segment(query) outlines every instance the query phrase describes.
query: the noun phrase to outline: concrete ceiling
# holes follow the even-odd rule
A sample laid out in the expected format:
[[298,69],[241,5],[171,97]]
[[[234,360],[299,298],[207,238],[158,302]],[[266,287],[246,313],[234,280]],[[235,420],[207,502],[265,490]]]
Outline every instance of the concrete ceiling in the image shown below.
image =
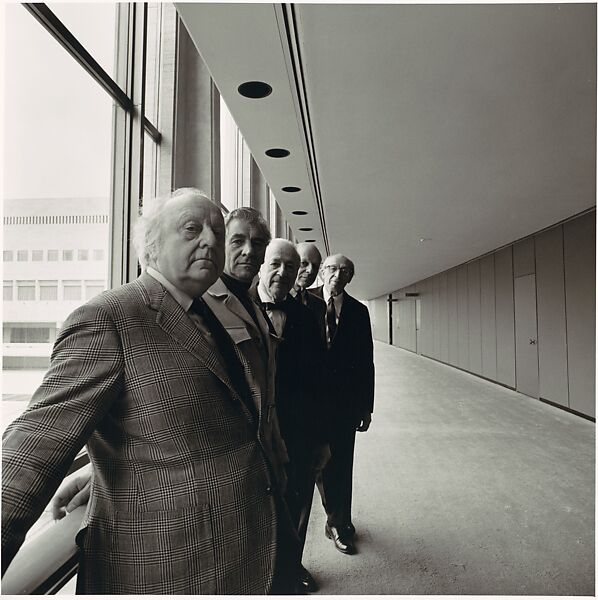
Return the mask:
[[[181,3],[175,5],[299,241],[315,237],[322,252],[347,254],[357,265],[350,292],[364,300],[395,290],[469,260],[596,205],[596,4],[442,5],[241,4]],[[264,99],[245,99],[236,90],[241,83],[255,80],[270,83],[274,92]],[[288,148],[291,156],[281,159],[268,158],[263,152],[272,147]],[[301,187],[298,193],[282,192],[284,185]],[[291,214],[296,209],[309,211],[305,217]],[[302,232],[299,227],[313,227],[312,232]]]

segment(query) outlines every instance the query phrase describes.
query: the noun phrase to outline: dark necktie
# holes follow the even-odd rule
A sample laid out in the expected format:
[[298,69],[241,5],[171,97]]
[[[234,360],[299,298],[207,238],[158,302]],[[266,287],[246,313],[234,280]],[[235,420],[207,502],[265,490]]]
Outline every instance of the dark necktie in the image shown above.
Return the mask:
[[215,344],[220,354],[224,361],[226,371],[245,405],[252,415],[256,417],[257,415],[255,406],[252,400],[250,388],[245,377],[243,367],[235,352],[234,343],[223,326],[212,311],[202,299],[195,298],[192,303],[190,310],[194,312],[200,316],[211,333]]
[[[271,335],[277,336],[277,334],[269,315],[268,315],[266,307],[264,303],[260,303],[260,307],[264,318],[268,326],[269,331]],[[271,305],[273,307],[273,303],[266,303]]]
[[334,299],[331,295],[327,304],[326,316],[326,320],[328,333],[328,347],[330,348],[333,340],[336,333],[337,326],[336,321],[336,313],[335,308]]
[[307,295],[308,293],[306,289],[300,289],[299,292],[300,298],[303,305],[306,306],[308,305],[308,297]]

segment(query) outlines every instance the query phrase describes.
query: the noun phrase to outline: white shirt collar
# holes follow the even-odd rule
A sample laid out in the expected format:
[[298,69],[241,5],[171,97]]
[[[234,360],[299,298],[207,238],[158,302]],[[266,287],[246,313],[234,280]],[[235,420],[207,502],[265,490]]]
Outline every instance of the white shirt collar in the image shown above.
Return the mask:
[[149,266],[146,268],[146,272],[163,285],[166,289],[185,311],[188,311],[193,301],[193,298],[175,286],[158,271],[154,268]]
[[[343,303],[344,291],[337,295],[332,298],[334,298],[335,310],[338,317]],[[328,303],[329,299],[331,295],[325,286],[323,286],[323,296],[326,303]]]
[[[258,283],[257,289],[258,295],[261,301],[264,302],[275,303],[275,302],[267,292]],[[285,301],[286,297],[284,299],[279,302]]]

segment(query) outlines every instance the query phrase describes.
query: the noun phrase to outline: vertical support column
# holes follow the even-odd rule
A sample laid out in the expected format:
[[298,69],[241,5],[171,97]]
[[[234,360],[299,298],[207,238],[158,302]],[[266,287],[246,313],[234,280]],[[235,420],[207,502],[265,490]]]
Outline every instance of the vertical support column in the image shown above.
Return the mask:
[[175,101],[177,50],[177,40],[178,36],[177,25],[178,19],[176,10],[172,4],[160,4],[161,12],[161,35],[160,60],[161,66],[160,70],[159,85],[158,121],[157,126],[162,136],[159,148],[157,184],[157,195],[164,195],[170,192],[174,187],[173,174],[173,146],[175,130]]
[[143,183],[143,153],[144,133],[143,120],[146,14],[146,7],[142,4],[118,4],[117,34],[116,80],[134,102],[134,109],[129,113],[115,106],[114,120],[114,141],[112,207],[111,216],[113,225],[111,229],[110,285],[114,287],[134,279],[138,274],[138,260],[130,244],[132,228],[138,217]]
[[214,175],[213,162],[213,141],[217,134],[214,130],[215,124],[212,119],[214,98],[210,74],[182,22],[179,19],[179,42],[175,129],[174,150],[174,187],[197,187],[212,197],[215,201],[219,201],[219,186]]
[[280,208],[276,202],[275,209],[276,231],[278,237],[285,237],[285,221]]
[[259,211],[266,220],[268,220],[269,208],[268,198],[269,194],[268,186],[259,168],[251,156],[250,163],[250,178],[251,182],[250,197],[250,206]]

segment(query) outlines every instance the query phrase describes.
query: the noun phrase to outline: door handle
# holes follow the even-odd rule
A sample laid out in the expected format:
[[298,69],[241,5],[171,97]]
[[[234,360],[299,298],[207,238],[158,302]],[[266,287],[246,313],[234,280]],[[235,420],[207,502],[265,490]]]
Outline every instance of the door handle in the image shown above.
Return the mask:
[[537,340],[532,338],[529,338],[529,344],[531,345],[535,345],[537,344]]

